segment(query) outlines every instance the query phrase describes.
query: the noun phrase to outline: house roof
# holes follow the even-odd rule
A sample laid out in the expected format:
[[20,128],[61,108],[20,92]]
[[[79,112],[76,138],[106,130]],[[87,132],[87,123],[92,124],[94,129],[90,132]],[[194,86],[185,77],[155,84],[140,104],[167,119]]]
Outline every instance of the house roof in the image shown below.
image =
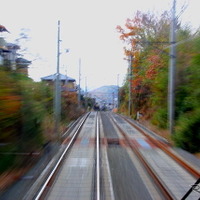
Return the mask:
[[4,52],[8,53],[12,51],[6,49],[6,48],[0,46],[0,52]]
[[[66,80],[70,82],[75,82],[76,80],[68,76],[61,74],[60,74],[59,78],[61,81],[65,81]],[[46,77],[41,77],[41,80],[46,81],[54,81],[56,78],[56,74],[52,74],[54,75],[44,76]]]
[[20,46],[16,44],[11,43],[7,43],[6,46],[8,49],[16,49],[16,50],[20,49]]
[[0,25],[0,32],[10,32],[4,27],[6,26]]
[[18,58],[16,59],[16,63],[18,67],[19,68],[28,68],[28,67],[32,62],[23,58]]
[[17,63],[22,64],[31,64],[32,62],[23,58],[17,58],[16,61]]

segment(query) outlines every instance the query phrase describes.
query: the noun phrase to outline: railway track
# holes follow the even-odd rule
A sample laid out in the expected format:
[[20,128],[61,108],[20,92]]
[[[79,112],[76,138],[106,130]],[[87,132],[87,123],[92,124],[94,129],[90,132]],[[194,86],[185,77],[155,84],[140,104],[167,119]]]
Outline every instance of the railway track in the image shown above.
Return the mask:
[[[156,199],[156,200],[163,199],[186,199],[184,196],[189,189],[191,190],[186,196],[193,200],[200,198],[199,193],[190,189],[191,184],[195,183],[199,176],[199,171],[185,161],[179,156],[171,150],[169,146],[164,142],[154,137],[139,127],[131,120],[123,116],[108,112],[91,112],[80,119],[70,128],[68,132],[64,134],[62,139],[63,145],[63,150],[50,172],[38,189],[26,194],[23,199],[26,200],[34,199],[36,200],[45,199],[49,200],[53,199],[77,200],[81,199],[104,200],[122,200],[141,199],[145,200]],[[39,183],[36,181],[35,186]]]
[[148,173],[155,182],[157,186],[160,190],[162,192],[163,196],[166,200],[173,200],[175,197],[168,191],[164,185],[153,170],[148,164],[148,163],[139,151],[137,147],[133,145],[129,139],[129,138],[122,128],[120,127],[114,119],[113,117],[112,120],[113,122],[125,139],[125,140],[128,145],[134,152],[137,157],[145,168]]
[[[117,123],[116,116],[116,114],[115,114],[111,116],[113,122],[125,139],[126,143],[133,151],[142,164],[145,168],[152,179],[155,182],[162,193],[165,199],[186,199],[186,195],[185,197],[183,192],[182,198],[180,198],[181,196],[171,190],[163,180],[157,173],[155,169],[153,168],[145,157],[143,153],[139,150],[138,146],[133,143],[132,142],[126,131]],[[119,117],[129,124],[130,125],[147,139],[145,140],[153,144],[154,148],[161,150],[177,163],[180,166],[185,170],[192,176],[195,178],[193,179],[199,181],[200,175],[199,170],[195,168],[192,166],[182,158],[175,153],[168,144],[165,143],[165,141],[159,140],[151,135],[147,133],[138,126],[132,121],[126,117],[119,115],[117,117]],[[200,198],[200,194],[194,194],[194,196],[190,198],[193,199],[198,199]],[[188,185],[188,190],[190,189],[190,193],[188,193],[188,197],[192,191],[189,187],[192,185]],[[194,182],[191,183],[195,183],[195,180]]]
[[168,155],[172,158],[185,169],[195,178],[197,179],[200,178],[200,171],[196,169],[187,162],[184,160],[173,151],[172,152],[171,146],[167,144],[160,140],[158,140],[152,136],[148,134],[138,126],[129,119],[125,118],[127,117],[122,116],[123,119],[125,120],[135,128],[139,131],[146,137],[154,144],[159,148],[161,149]]
[[[101,196],[100,183],[100,151],[99,128],[99,118],[98,113],[89,113],[78,122],[74,125],[70,133],[65,133],[64,136],[69,135],[67,138],[63,137],[63,144],[66,145],[62,154],[61,154],[54,167],[51,171],[46,180],[41,186],[36,195],[31,194],[25,196],[24,199],[33,199],[37,200],[42,199],[53,199],[60,198],[61,192],[63,193],[63,190],[59,190],[60,194],[57,194],[57,197],[54,195],[56,191],[55,187],[55,183],[62,179],[63,174],[63,165],[66,165],[67,160],[69,160],[68,163],[76,161],[76,158],[74,158],[69,154],[73,154],[73,149],[76,149],[77,143],[82,143],[80,142],[87,143],[86,138],[83,137],[83,133],[87,128],[87,126],[92,126],[92,131],[94,127],[95,129],[93,136],[88,140],[89,144],[92,140],[92,160],[95,161],[90,163],[90,166],[92,166],[91,179],[91,185],[87,187],[91,187],[89,193],[87,189],[82,193],[87,192],[89,197],[91,195],[93,199],[100,200]],[[80,188],[78,188],[77,191],[73,191],[75,196],[71,199],[76,199],[77,192],[80,192]],[[80,158],[82,163],[77,163],[83,166],[86,159]],[[75,167],[76,163],[71,163],[71,169]],[[76,166],[80,169],[82,168],[78,166]],[[78,136],[82,133],[81,137]],[[95,142],[93,145],[93,140]],[[63,186],[61,184],[59,187]],[[78,180],[74,180],[75,182]],[[93,158],[94,155],[94,159]]]
[[100,188],[100,135],[99,130],[100,132],[99,119],[97,114],[96,129],[96,200],[100,200],[101,198],[100,193],[101,195]]
[[89,114],[88,114],[81,120],[76,128],[72,137],[68,143],[63,153],[62,153],[55,166],[48,177],[45,182],[42,186],[38,193],[34,198],[36,200],[43,199],[47,193],[49,189],[49,185],[52,185],[52,182],[56,175],[56,174],[60,167],[66,155],[69,151],[76,139],[76,138],[80,131],[83,125]]

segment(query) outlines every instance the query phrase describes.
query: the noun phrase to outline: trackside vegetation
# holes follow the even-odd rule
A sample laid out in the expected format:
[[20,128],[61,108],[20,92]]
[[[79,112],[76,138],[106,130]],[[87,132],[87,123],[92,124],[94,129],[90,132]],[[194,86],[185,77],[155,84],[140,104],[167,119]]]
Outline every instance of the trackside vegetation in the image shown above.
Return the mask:
[[[35,82],[26,75],[17,72],[6,67],[1,66],[0,71],[0,173],[12,167],[26,167],[26,163],[32,158],[32,154],[36,152],[42,152],[46,143],[55,139],[53,101],[54,103],[53,89],[42,82]],[[62,94],[62,109],[60,126],[59,131],[61,133],[65,131],[68,124],[73,120],[77,119],[83,112],[83,110],[77,109],[78,105],[76,92],[72,94],[66,92]]]
[[[117,31],[119,32],[120,38],[124,43],[125,54],[126,58],[130,63],[130,57],[132,57],[131,70],[131,79],[129,71],[123,86],[120,91],[121,95],[121,99],[119,112],[127,114],[128,112],[129,84],[131,84],[131,93],[132,97],[131,104],[131,116],[136,119],[136,113],[138,112],[142,113],[142,119],[148,121],[153,125],[164,130],[168,130],[168,79],[169,57],[169,47],[170,17],[168,12],[163,12],[159,17],[151,13],[143,13],[138,11],[132,19],[127,19],[124,27],[118,26]],[[200,86],[200,32],[198,31],[194,32],[188,25],[183,26],[178,21],[176,35],[177,33],[177,46],[175,89],[175,132],[171,138],[176,145],[190,152],[195,153],[200,152]]]

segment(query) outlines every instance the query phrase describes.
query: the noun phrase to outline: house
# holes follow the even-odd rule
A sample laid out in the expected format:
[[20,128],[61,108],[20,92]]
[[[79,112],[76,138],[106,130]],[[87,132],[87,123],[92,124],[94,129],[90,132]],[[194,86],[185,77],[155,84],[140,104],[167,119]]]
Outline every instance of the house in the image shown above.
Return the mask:
[[28,67],[32,62],[20,57],[15,60],[16,64],[16,68],[19,73],[24,74],[28,76]]
[[4,59],[11,61],[11,63],[15,63],[16,60],[18,55],[20,54],[17,54],[17,51],[21,48],[17,45],[12,43],[6,43],[5,47],[8,51],[9,52],[4,55]]
[[[59,79],[61,83],[61,91],[77,92],[75,91],[77,91],[76,80],[68,76],[61,74],[59,74]],[[41,78],[42,82],[46,82],[48,85],[52,85],[53,86],[56,79],[56,74],[51,75],[47,76]]]
[[20,49],[20,46],[12,43],[5,43],[7,42],[3,39],[5,38],[0,37],[0,65],[5,65],[3,66],[9,67],[12,69],[10,70],[15,70],[20,73],[24,74],[28,76],[28,67],[31,63],[31,61],[29,61],[19,56],[21,55],[16,52]]
[[3,37],[0,37],[0,65],[3,65],[4,61],[4,58],[6,54],[10,52],[6,47],[6,42]]

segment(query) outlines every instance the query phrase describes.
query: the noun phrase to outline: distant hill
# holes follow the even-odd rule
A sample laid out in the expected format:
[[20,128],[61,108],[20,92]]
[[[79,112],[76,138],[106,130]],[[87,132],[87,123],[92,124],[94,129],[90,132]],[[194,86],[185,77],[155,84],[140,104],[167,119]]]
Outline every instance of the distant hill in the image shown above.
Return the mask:
[[105,104],[113,104],[113,101],[115,105],[116,104],[118,95],[118,86],[114,85],[110,85],[108,86],[103,86],[101,87],[88,92],[88,93],[91,98],[95,98],[96,100],[100,105]]

